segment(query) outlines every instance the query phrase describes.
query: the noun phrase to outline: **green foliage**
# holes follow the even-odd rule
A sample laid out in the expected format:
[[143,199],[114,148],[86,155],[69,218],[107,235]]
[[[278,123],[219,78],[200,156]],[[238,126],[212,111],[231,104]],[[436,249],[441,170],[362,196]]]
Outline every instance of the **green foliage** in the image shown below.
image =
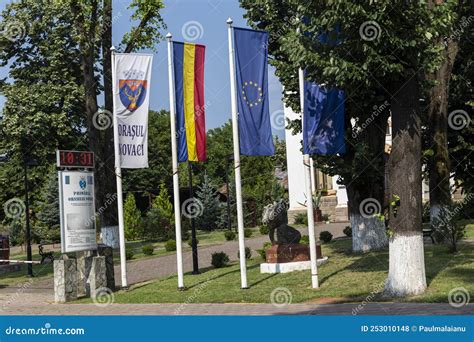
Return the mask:
[[320,234],[320,240],[324,242],[322,243],[328,243],[332,240],[333,236],[329,231],[322,231]]
[[244,237],[246,238],[250,238],[253,234],[253,232],[251,228],[245,228],[244,231]]
[[176,241],[174,240],[168,240],[167,242],[166,240],[165,246],[165,250],[168,251],[176,251]]
[[206,174],[204,177],[204,182],[198,187],[197,194],[197,199],[199,214],[199,215],[196,219],[196,223],[199,228],[203,230],[213,230],[217,228],[217,222],[216,218],[220,217],[221,211],[221,204],[219,200],[219,196],[216,190],[209,177]]
[[307,235],[303,235],[300,240],[301,245],[302,244],[309,245],[309,236]]
[[295,215],[294,222],[295,224],[306,225],[307,225],[307,214],[301,213],[299,213]]
[[440,211],[437,217],[433,219],[432,226],[434,230],[433,235],[434,239],[438,242],[444,242],[448,247],[449,251],[453,253],[458,250],[458,242],[465,236],[465,225],[460,223],[459,220],[463,208],[463,204],[452,204],[449,206],[441,206]]
[[225,235],[225,239],[228,241],[230,241],[235,240],[236,236],[236,233],[233,231],[227,231],[223,234]]
[[142,223],[141,214],[139,210],[137,209],[134,195],[132,193],[128,193],[125,200],[124,207],[124,216],[125,236],[127,240],[135,240],[142,237]]
[[[134,11],[130,19],[137,22],[140,23],[129,32],[124,35],[121,45],[120,45],[122,49],[133,44],[134,48],[133,50],[138,50],[148,48],[155,50],[159,42],[164,38],[161,32],[162,29],[166,29],[166,26],[160,12],[164,7],[162,0],[132,0],[127,8]],[[127,52],[132,52],[130,51],[124,50]]]
[[[245,247],[245,258],[247,259],[251,259],[252,253],[250,248],[249,247]],[[237,254],[237,258],[241,259],[240,258],[240,251],[238,251]]]
[[161,183],[159,189],[159,194],[154,199],[151,207],[147,214],[145,228],[145,236],[150,239],[155,239],[163,241],[170,239],[174,239],[175,235],[174,226],[174,214],[173,207],[170,200],[170,196],[164,183]]
[[148,255],[153,255],[154,251],[154,246],[150,244],[148,245],[144,245],[142,248],[142,250],[143,254]]
[[346,226],[343,230],[343,233],[348,237],[352,237],[352,228],[350,226]]
[[264,242],[263,245],[262,249],[257,249],[257,253],[260,255],[263,260],[266,260],[266,251],[273,245],[269,242]]
[[[60,241],[60,229],[59,196],[57,173],[56,168],[51,167],[48,176],[42,188],[41,197],[35,205],[38,219],[34,228],[34,233],[38,240]],[[96,219],[93,216],[91,220]]]
[[265,235],[269,234],[269,229],[267,225],[261,225],[259,229],[260,234]]
[[212,258],[211,263],[215,268],[221,268],[227,266],[230,260],[228,255],[224,252],[214,252],[216,253],[212,253],[211,258]]
[[11,221],[11,222],[8,228],[9,240],[9,241],[12,246],[16,246],[21,245],[25,242],[25,223],[23,218],[23,220],[19,219],[18,219]]
[[[450,119],[448,115],[448,122],[452,122],[448,127],[448,141],[449,155],[451,159],[451,170],[454,175],[454,179],[456,187],[462,187],[465,194],[474,193],[474,162],[472,156],[474,149],[474,127],[472,114],[474,110],[474,20],[472,20],[472,9],[469,9],[464,13],[460,22],[467,26],[463,27],[459,42],[459,51],[453,67],[452,76],[449,85],[449,92],[448,113],[453,113]],[[470,211],[472,215],[474,211]]]
[[126,250],[126,260],[130,260],[134,258],[133,257],[135,253],[134,254],[134,249],[130,247],[127,247]]
[[[187,243],[189,247],[192,247],[192,237],[191,237],[187,239]],[[196,237],[196,245],[199,245],[199,241]]]

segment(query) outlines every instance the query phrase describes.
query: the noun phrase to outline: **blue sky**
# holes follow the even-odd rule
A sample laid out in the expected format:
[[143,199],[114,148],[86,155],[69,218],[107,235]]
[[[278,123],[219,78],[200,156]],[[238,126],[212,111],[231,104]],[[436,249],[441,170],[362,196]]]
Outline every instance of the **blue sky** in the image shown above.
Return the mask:
[[[231,118],[228,54],[227,28],[226,21],[229,16],[234,20],[234,25],[240,27],[247,27],[244,17],[244,10],[240,8],[237,0],[165,0],[165,8],[162,12],[167,28],[163,35],[170,31],[173,35],[173,39],[181,41],[194,39],[192,42],[206,45],[205,86],[205,102],[209,104],[206,114],[206,124],[208,129],[220,126]],[[152,92],[150,108],[155,110],[169,109],[167,62],[167,49],[166,42],[162,41],[157,47],[154,56],[152,79]],[[281,100],[282,87],[279,81],[275,76],[273,67],[269,66],[269,87],[270,111],[273,133],[281,137],[284,136],[282,113],[283,106]],[[124,33],[130,30],[132,24],[130,20],[131,11],[127,9],[129,0],[114,0],[113,44],[118,46]],[[8,70],[0,70],[0,77],[6,77]],[[0,9],[4,8],[6,2],[0,1]],[[0,108],[3,107],[4,98],[0,98]]]

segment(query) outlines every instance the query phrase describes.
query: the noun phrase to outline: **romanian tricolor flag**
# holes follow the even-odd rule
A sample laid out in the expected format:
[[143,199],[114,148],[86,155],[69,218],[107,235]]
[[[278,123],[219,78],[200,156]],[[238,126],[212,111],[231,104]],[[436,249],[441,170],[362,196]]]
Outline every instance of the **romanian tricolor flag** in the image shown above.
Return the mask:
[[178,145],[178,162],[193,161],[202,161],[206,160],[206,141],[205,118],[204,91],[204,72],[205,46],[196,44],[173,42],[173,57],[175,81],[176,107],[176,114],[177,116],[176,125]]

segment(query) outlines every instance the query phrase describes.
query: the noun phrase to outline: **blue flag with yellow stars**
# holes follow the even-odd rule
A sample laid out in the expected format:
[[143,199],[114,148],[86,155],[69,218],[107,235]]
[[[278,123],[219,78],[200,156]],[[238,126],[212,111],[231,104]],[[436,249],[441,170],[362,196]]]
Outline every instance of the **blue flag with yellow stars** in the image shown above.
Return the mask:
[[345,153],[344,124],[344,91],[334,88],[328,89],[315,83],[305,80],[304,85],[303,142],[303,146],[304,154],[332,154]]
[[274,155],[275,150],[274,147],[270,120],[269,107],[267,65],[268,51],[268,32],[239,28],[234,28],[235,56],[237,89],[238,117],[240,144],[240,153],[244,155],[253,156],[267,156]]

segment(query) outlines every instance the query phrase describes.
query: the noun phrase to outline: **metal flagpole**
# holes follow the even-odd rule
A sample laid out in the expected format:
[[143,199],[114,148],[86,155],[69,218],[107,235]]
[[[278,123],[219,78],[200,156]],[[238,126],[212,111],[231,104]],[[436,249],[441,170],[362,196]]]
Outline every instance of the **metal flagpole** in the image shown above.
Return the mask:
[[170,32],[166,36],[168,43],[168,65],[169,87],[170,113],[171,138],[172,156],[173,187],[174,199],[175,228],[176,242],[177,271],[178,275],[178,289],[184,289],[183,269],[182,252],[181,223],[181,217],[179,189],[178,164],[176,138],[177,140],[176,129],[176,119],[175,114],[176,105],[175,101],[174,80],[172,50],[172,36]]
[[[197,241],[196,234],[195,220],[192,214],[189,219],[190,219],[191,223],[191,236],[192,252],[193,270],[192,274],[199,274],[198,257]],[[189,195],[191,199],[194,199],[193,180],[192,164],[189,160],[188,163],[189,186]]]
[[[317,263],[316,241],[315,236],[314,222],[313,201],[313,195],[311,177],[311,168],[310,157],[308,154],[304,154],[303,160],[305,173],[305,177],[307,198],[307,210],[308,230],[310,250],[311,268],[311,274],[312,288],[319,288],[318,272]],[[300,105],[302,117],[304,121],[304,76],[303,69],[299,68],[299,79],[300,101]]]
[[227,21],[228,27],[229,55],[231,99],[232,119],[233,139],[235,178],[235,186],[237,210],[238,232],[241,278],[241,288],[244,289],[248,288],[247,283],[246,263],[245,252],[244,228],[241,183],[240,164],[239,132],[238,126],[236,91],[235,68],[235,62],[234,55],[232,19],[228,17]]
[[127,288],[128,286],[127,280],[126,259],[125,234],[124,229],[123,203],[122,182],[121,163],[119,151],[118,119],[115,112],[116,90],[116,83],[115,52],[115,47],[111,47],[112,70],[113,98],[113,119],[114,141],[115,167],[117,190],[118,219],[119,229],[120,256],[121,268],[121,280],[122,288]]

